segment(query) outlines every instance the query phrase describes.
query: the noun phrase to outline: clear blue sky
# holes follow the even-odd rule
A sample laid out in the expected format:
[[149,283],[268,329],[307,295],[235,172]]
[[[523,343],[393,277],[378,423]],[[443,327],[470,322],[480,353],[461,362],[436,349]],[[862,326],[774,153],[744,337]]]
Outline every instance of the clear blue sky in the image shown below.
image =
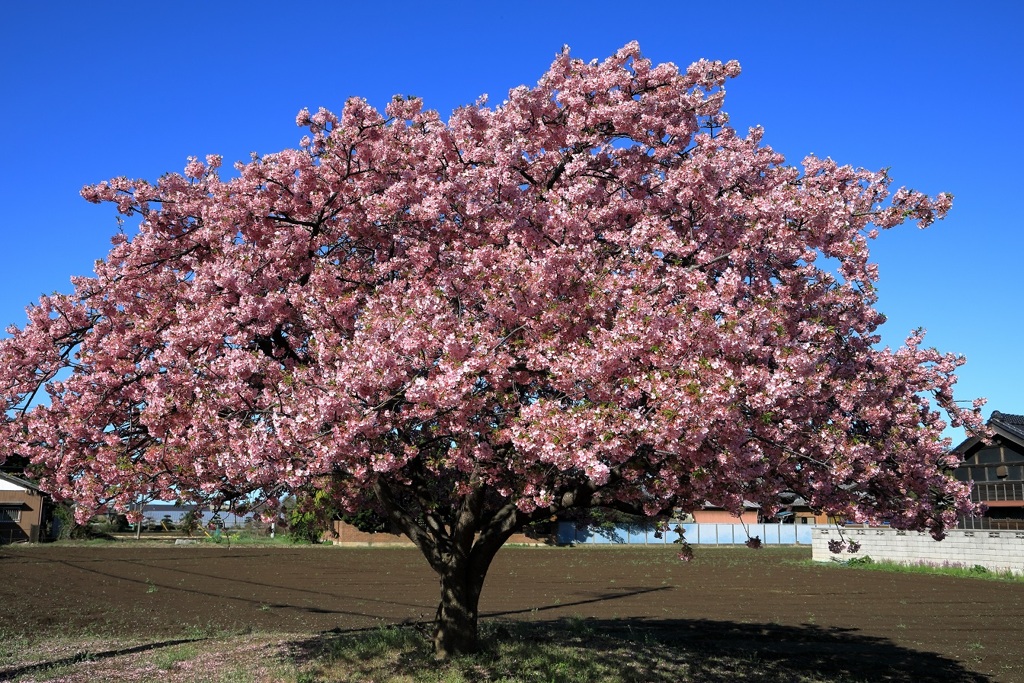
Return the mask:
[[166,171],[181,171],[189,155],[223,154],[226,163],[296,145],[302,134],[293,121],[301,107],[340,109],[346,97],[358,95],[381,107],[395,94],[415,94],[443,115],[487,92],[496,103],[515,85],[535,83],[564,43],[581,59],[603,58],[634,38],[651,59],[685,65],[699,58],[740,60],[744,73],[729,84],[725,107],[738,129],[760,123],[766,130],[765,141],[796,163],[809,152],[870,169],[890,167],[895,181],[931,193],[950,191],[957,197],[950,218],[923,232],[911,226],[884,234],[874,247],[881,274],[880,309],[889,316],[883,340],[897,346],[918,325],[930,330],[926,343],[969,356],[960,381],[960,398],[989,397],[988,410],[1024,413],[1020,267],[1024,244],[1021,215],[1012,205],[1020,190],[1024,144],[1022,103],[1024,3],[1018,1],[748,2],[486,2],[285,3],[250,0],[243,2],[1,3],[0,18],[0,232],[3,238],[0,323],[23,323],[25,306],[43,293],[70,290],[69,276],[90,273],[94,261],[105,256],[116,225],[113,207],[89,205],[77,195],[82,185],[121,175],[154,179]]

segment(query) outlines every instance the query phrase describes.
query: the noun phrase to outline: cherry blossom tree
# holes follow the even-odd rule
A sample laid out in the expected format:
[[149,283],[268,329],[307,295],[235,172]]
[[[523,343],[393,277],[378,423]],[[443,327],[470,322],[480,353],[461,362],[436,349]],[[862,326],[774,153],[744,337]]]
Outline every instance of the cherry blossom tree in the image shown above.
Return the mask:
[[232,501],[261,494],[327,487],[345,510],[375,504],[416,544],[440,578],[441,592],[434,643],[439,658],[476,649],[478,600],[490,562],[511,533],[567,510],[597,506],[653,516],[710,502],[738,512],[747,500],[773,513],[782,494],[799,493],[820,513],[904,529],[928,528],[938,537],[971,507],[966,486],[949,476],[956,462],[941,434],[947,422],[979,427],[978,408],[958,409],[951,391],[963,359],[924,347],[918,330],[899,349],[879,348],[875,265],[869,261],[869,243],[881,230],[912,220],[925,227],[950,209],[951,197],[890,188],[889,176],[810,156],[796,169],[762,142],[762,129],[737,134],[721,109],[726,79],[739,75],[738,63],[651,64],[632,43],[604,62],[583,63],[563,51],[535,87],[516,87],[499,107],[482,100],[454,112],[447,123],[415,99],[395,98],[382,113],[356,98],[341,113],[301,111],[297,123],[309,130],[297,148],[253,159],[222,180],[218,156],[190,160],[183,175],[168,174],[156,182],[118,178],[83,189],[87,201],[114,203],[121,215],[141,222],[134,238],[120,234],[92,277],[75,278],[73,294],[44,296],[0,344],[1,449],[29,457],[46,491],[76,502],[81,517],[102,505],[128,511],[141,498]]

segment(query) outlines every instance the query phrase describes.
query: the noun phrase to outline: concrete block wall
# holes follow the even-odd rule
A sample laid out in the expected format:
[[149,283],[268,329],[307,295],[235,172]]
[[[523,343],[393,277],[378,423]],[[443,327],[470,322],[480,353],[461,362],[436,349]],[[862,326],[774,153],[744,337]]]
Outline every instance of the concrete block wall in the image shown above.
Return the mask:
[[[904,531],[887,528],[844,528],[841,535],[837,528],[818,527],[812,531],[812,557],[814,561],[846,560],[868,556],[875,560],[912,564],[969,568],[979,565],[994,572],[1009,571],[1024,575],[1024,531],[1002,530],[950,530],[944,540],[936,541],[926,532]],[[839,554],[831,553],[828,548],[829,541],[840,539],[861,544],[857,553],[850,553],[846,550]]]

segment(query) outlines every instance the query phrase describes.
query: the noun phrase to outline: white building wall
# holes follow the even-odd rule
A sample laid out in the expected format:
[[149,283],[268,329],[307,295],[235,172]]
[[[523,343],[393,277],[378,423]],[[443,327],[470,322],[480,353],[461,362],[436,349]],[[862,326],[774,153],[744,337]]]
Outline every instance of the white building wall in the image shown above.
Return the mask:
[[[920,564],[969,568],[979,565],[993,572],[1009,571],[1024,575],[1024,531],[1002,530],[949,530],[944,540],[936,541],[926,532],[903,531],[887,528],[847,528],[842,530],[818,527],[812,531],[812,557],[815,562],[841,561],[868,556],[874,560],[895,562],[905,564]],[[831,553],[827,544],[832,540],[852,541],[860,545],[858,552],[851,554],[846,548],[839,554]]]

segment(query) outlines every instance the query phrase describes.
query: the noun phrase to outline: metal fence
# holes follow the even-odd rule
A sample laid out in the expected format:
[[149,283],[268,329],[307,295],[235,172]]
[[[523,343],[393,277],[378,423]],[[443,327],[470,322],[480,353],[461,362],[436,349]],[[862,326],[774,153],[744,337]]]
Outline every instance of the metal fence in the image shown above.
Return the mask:
[[681,527],[686,541],[694,545],[744,545],[750,537],[759,537],[764,545],[812,545],[812,530],[818,525],[810,524],[759,524],[669,523],[669,530],[659,533],[655,525],[622,525],[613,527],[591,526],[570,521],[558,523],[557,541],[560,545],[583,544],[657,545],[677,542],[681,538],[676,527]]

